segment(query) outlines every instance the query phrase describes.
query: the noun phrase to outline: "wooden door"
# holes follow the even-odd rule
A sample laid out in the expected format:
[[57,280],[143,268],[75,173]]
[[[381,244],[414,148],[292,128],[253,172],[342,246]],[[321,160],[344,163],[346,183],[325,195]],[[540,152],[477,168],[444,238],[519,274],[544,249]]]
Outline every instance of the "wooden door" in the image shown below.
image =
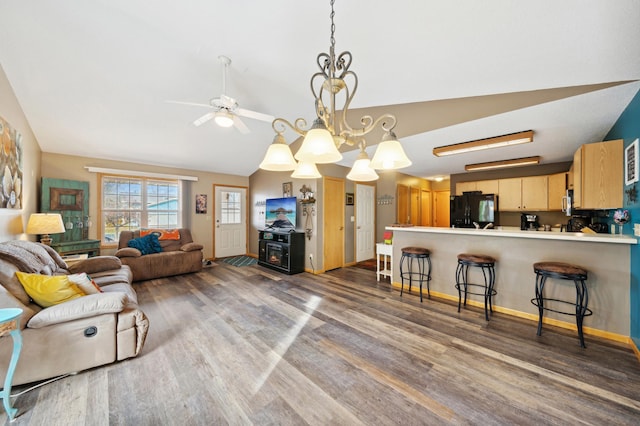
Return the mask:
[[410,187],[409,218],[409,223],[415,225],[420,225],[420,188]]
[[401,224],[405,224],[409,222],[409,212],[408,208],[409,200],[409,189],[407,185],[397,184],[397,211],[396,222]]
[[435,214],[434,221],[433,225],[437,227],[450,227],[450,191],[435,191],[434,196],[435,200],[434,201],[435,206],[434,207]]
[[421,219],[419,224],[422,226],[432,226],[431,198],[431,192],[426,190],[422,190],[420,198],[421,205],[420,214]]
[[567,183],[567,173],[559,173],[557,174],[549,175],[548,180],[548,204],[549,210],[554,211],[561,211],[563,208],[563,199],[566,195]]
[[323,177],[323,184],[324,190],[323,199],[324,237],[323,256],[324,262],[323,266],[325,271],[342,267],[344,264],[344,224],[345,211],[344,202],[345,196],[344,179],[329,177]]

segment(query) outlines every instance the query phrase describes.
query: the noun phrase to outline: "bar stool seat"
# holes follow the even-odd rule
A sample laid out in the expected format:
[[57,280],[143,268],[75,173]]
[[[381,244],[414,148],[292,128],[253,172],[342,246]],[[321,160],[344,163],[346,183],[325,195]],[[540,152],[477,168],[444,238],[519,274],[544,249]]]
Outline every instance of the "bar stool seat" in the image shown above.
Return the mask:
[[[418,281],[420,286],[420,301],[423,302],[423,283],[426,282],[428,297],[430,299],[430,294],[429,283],[431,279],[431,267],[430,250],[423,247],[409,246],[401,249],[402,253],[400,263],[401,285],[401,291],[400,295],[402,296],[404,285],[404,280],[409,279],[409,292],[411,292],[412,283],[414,279]],[[414,259],[417,263],[417,271],[414,270]],[[425,260],[427,264],[425,269]]]
[[[456,283],[455,287],[458,291],[459,297],[458,312],[460,312],[462,301],[462,294],[464,291],[464,307],[466,304],[468,294],[472,294],[484,296],[485,319],[489,321],[489,312],[492,312],[492,297],[498,293],[494,288],[495,282],[495,267],[496,259],[492,256],[481,254],[462,253],[457,255],[458,263],[456,271]],[[468,283],[468,277],[469,267],[477,267],[481,268],[484,279],[484,284]],[[469,290],[469,287],[479,287],[483,289],[482,292],[474,292]]]
[[[539,317],[537,335],[541,335],[544,310],[555,312],[560,314],[576,316],[576,324],[581,347],[585,348],[583,332],[583,321],[585,316],[589,316],[593,314],[592,310],[588,308],[588,289],[585,282],[588,276],[588,271],[582,267],[567,263],[566,262],[540,262],[534,263],[533,268],[536,275],[536,281],[535,298],[531,299],[531,303],[538,307]],[[576,297],[575,302],[562,300],[553,298],[544,298],[543,291],[547,278],[573,281],[576,289]],[[574,306],[575,312],[570,312],[553,309],[544,304],[549,301],[551,301]]]

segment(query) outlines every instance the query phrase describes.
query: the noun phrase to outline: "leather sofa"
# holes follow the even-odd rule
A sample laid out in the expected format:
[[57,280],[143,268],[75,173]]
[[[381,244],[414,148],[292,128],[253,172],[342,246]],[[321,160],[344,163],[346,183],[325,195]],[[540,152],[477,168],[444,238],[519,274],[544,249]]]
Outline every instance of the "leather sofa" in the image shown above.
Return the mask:
[[[136,293],[131,285],[132,275],[129,267],[121,264],[120,260],[113,256],[98,256],[78,262],[69,267],[55,250],[43,244],[25,241],[0,242],[0,308],[19,308],[24,311],[19,320],[23,342],[22,349],[13,380],[14,385],[38,381],[80,371],[137,356],[144,345],[149,323],[147,318],[138,306]],[[33,302],[16,275],[16,271],[53,276],[87,272],[103,292],[87,295],[44,308]],[[8,334],[0,338],[0,383],[4,382],[13,347],[13,340]]]
[[140,250],[129,246],[129,241],[135,238],[140,238],[140,231],[121,231],[119,239],[118,249],[115,254],[123,263],[131,268],[133,275],[133,282],[200,271],[202,267],[203,256],[202,245],[194,242],[190,230],[185,228],[179,228],[179,239],[159,240],[162,251],[158,253],[142,254]]

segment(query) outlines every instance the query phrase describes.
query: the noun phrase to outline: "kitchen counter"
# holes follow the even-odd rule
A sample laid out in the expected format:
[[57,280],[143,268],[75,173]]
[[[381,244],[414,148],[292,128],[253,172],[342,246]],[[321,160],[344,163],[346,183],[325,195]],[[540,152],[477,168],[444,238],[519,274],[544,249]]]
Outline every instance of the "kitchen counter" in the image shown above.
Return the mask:
[[[630,247],[638,243],[638,239],[627,235],[594,234],[546,231],[522,231],[518,228],[485,229],[388,226],[387,230],[393,231],[393,248],[395,287],[399,287],[401,247],[420,246],[431,250],[432,270],[431,292],[433,296],[454,300],[457,304],[458,294],[454,286],[458,253],[476,253],[490,255],[497,259],[495,288],[498,293],[494,298],[494,311],[501,312],[532,320],[532,339],[536,338],[537,308],[529,302],[535,295],[535,275],[533,271],[533,263],[541,261],[557,261],[575,264],[588,269],[589,308],[593,310],[593,315],[585,318],[584,330],[587,340],[590,333],[626,343],[630,334]],[[573,283],[550,279],[545,290],[550,296],[564,300],[575,300],[575,288]],[[575,330],[575,318],[551,312],[545,312],[545,322]],[[470,282],[481,282],[482,274],[478,271],[470,271]],[[472,305],[483,307],[482,297],[470,296]]]

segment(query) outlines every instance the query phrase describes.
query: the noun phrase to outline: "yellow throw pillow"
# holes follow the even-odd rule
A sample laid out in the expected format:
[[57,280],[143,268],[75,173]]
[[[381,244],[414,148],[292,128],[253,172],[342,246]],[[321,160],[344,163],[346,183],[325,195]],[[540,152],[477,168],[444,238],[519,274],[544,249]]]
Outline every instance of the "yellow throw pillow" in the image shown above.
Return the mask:
[[16,275],[27,293],[31,297],[35,303],[44,308],[78,298],[86,295],[77,285],[73,283],[64,275],[54,275],[54,276],[16,272]]

